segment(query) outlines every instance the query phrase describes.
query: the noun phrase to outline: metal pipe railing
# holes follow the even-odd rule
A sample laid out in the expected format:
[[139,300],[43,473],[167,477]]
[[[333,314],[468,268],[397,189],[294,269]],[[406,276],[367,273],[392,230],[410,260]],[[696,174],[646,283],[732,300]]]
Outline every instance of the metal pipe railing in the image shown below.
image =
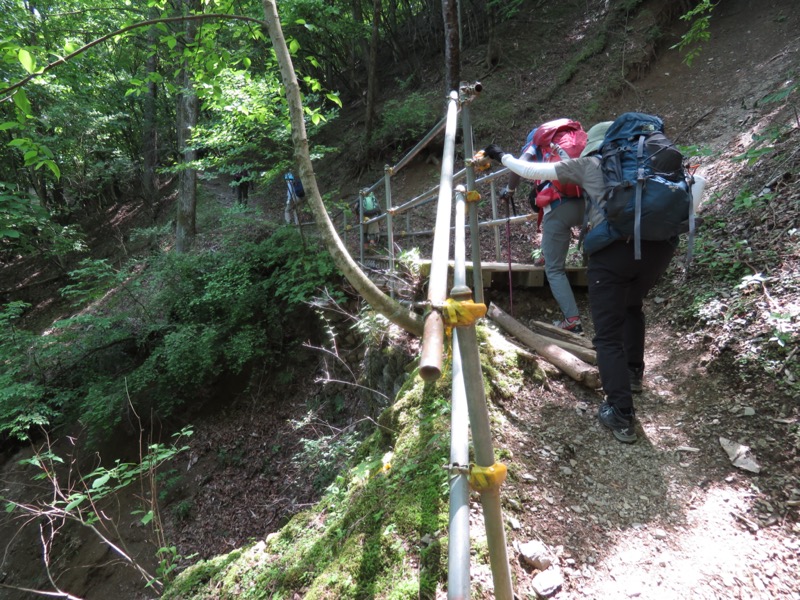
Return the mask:
[[[386,200],[385,209],[387,229],[387,243],[389,258],[389,273],[393,274],[395,269],[394,242],[392,207],[391,173],[388,167],[385,171],[385,196]],[[394,278],[390,276],[390,296],[394,299]]]
[[[470,425],[475,453],[475,463],[480,467],[490,467],[495,464],[489,421],[488,411],[484,394],[483,379],[475,325],[468,327],[459,328],[459,346],[469,409]],[[500,491],[499,486],[480,492],[491,567],[493,577],[495,598],[499,600],[512,600],[513,594],[500,499]]]
[[[504,225],[508,222],[515,224],[526,221],[530,221],[535,218],[531,215],[521,215],[519,216],[511,217],[510,219],[502,218],[478,223],[478,227],[481,228],[491,227],[497,229],[500,225]],[[396,232],[394,237],[418,236],[434,234],[435,229],[428,229],[430,230],[425,230],[410,232]],[[472,229],[470,225],[466,225],[466,229]],[[455,230],[455,226],[451,226],[451,230]]]
[[449,533],[448,552],[448,600],[462,600],[470,598],[470,550],[468,469],[469,463],[469,416],[457,331],[454,329],[452,339],[452,389],[450,463]]
[[447,116],[446,116],[437,123],[419,143],[414,146],[394,167],[390,167],[393,174],[399,171],[404,167],[424,148],[444,129],[446,128],[447,120]]
[[[478,467],[491,467],[495,464],[487,406],[484,391],[483,378],[475,323],[457,328],[459,341],[458,348],[464,381],[470,424],[475,452],[475,462]],[[491,567],[495,591],[495,598],[499,600],[513,600],[513,593],[500,500],[499,484],[480,491]],[[456,228],[454,252],[454,284],[450,296],[457,301],[472,300],[472,292],[466,284],[465,239],[465,190],[460,186],[456,191]]]
[[[483,283],[480,252],[481,248],[480,243],[477,208],[477,202],[469,202],[469,209],[470,231],[471,237],[471,250],[473,265],[473,290],[475,290],[475,301],[483,304]],[[465,157],[472,157],[474,153],[472,134],[471,115],[468,103],[465,103],[461,110],[464,153]],[[475,191],[475,171],[471,161],[467,161],[466,171],[466,187],[467,193]],[[460,91],[460,98],[463,99],[468,92],[463,86]],[[472,88],[478,88],[474,91],[478,93],[483,89],[479,83]]]
[[[451,91],[447,108],[445,134],[436,221],[431,260],[431,270],[429,282],[428,300],[432,306],[439,306],[446,300],[449,256],[452,183],[455,148],[455,138],[458,110],[458,93]],[[442,316],[438,310],[433,310],[428,313],[424,324],[419,374],[426,381],[434,381],[440,377],[443,359],[444,327]]]
[[[450,522],[450,540],[448,552],[448,600],[460,600],[469,598],[469,513],[468,468],[465,474],[463,470],[451,476]],[[457,329],[454,327],[452,337],[452,360],[453,364],[452,387],[453,403],[451,421],[451,470],[455,471],[469,466],[468,439],[469,411],[468,393],[466,387]],[[452,297],[467,298],[472,295],[466,283],[464,216],[465,210],[465,191],[463,186],[457,186],[456,191],[455,238],[454,249],[454,285],[451,291]],[[466,497],[462,497],[463,491],[456,485],[462,483],[467,487]],[[462,445],[466,440],[466,456]],[[457,525],[464,529],[453,531]],[[453,492],[460,494],[454,498]],[[463,478],[463,482],[457,478]]]

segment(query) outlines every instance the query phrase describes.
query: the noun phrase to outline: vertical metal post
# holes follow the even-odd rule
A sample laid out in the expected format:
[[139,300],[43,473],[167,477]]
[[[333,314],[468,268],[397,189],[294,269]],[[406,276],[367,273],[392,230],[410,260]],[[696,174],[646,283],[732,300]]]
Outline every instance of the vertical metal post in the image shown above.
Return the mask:
[[[469,549],[469,486],[467,473],[453,471],[450,477],[450,534],[448,564],[448,600],[461,600],[469,598],[470,592]],[[469,411],[457,330],[453,329],[452,339],[453,372],[452,393],[451,438],[451,467],[466,467],[469,463],[469,439],[468,435]],[[469,295],[470,291],[466,284],[464,229],[464,208],[465,202],[463,186],[457,186],[456,192],[455,242],[454,251],[454,286],[450,294]]]
[[358,202],[359,206],[358,212],[359,218],[359,254],[362,267],[364,263],[364,248],[365,244],[364,221],[364,213],[363,209],[364,203],[363,201],[364,197],[364,192],[363,190],[359,192]]
[[[458,328],[459,349],[469,412],[469,418],[475,452],[475,463],[481,467],[491,467],[495,462],[490,430],[488,410],[484,393],[483,378],[475,326],[473,325]],[[514,600],[500,500],[499,487],[481,492],[481,498],[496,600]],[[456,193],[456,208],[454,286],[450,295],[456,300],[467,300],[471,298],[471,290],[465,285],[466,280],[464,230],[465,199],[462,187]]]
[[[480,235],[478,221],[478,208],[476,202],[469,202],[469,213],[473,283],[475,302],[483,303],[484,299],[483,278],[482,280]],[[464,146],[464,156],[469,157],[474,156],[471,120],[471,116],[468,102],[464,102],[461,111]],[[470,160],[466,168],[466,188],[468,192],[475,190],[475,172]],[[471,86],[470,91],[480,91],[480,85]],[[465,90],[462,86],[462,95]]]
[[459,348],[457,331],[454,329],[452,339],[452,397],[450,463],[452,469],[450,475],[449,532],[448,555],[448,600],[467,600],[470,596],[469,482],[466,469],[469,464],[469,421],[467,401]]
[[[428,291],[428,301],[433,305],[441,305],[446,297],[447,289],[452,199],[452,188],[455,142],[455,137],[458,113],[457,109],[458,93],[451,90],[447,110],[443,153],[436,218],[433,243]],[[440,377],[443,358],[444,326],[441,314],[438,310],[431,310],[425,320],[422,343],[419,374],[426,381],[434,381]]]
[[395,262],[393,234],[392,199],[391,178],[393,170],[390,166],[385,165],[385,208],[387,232],[387,238],[389,262],[389,285],[390,297],[394,298],[395,293],[395,280],[394,276],[395,270]]
[[[475,461],[478,466],[488,467],[494,464],[494,456],[489,425],[489,418],[484,392],[475,325],[459,329],[459,348],[464,372],[470,423],[475,451]],[[496,600],[513,600],[513,590],[508,559],[499,488],[495,488],[481,493],[481,499]]]

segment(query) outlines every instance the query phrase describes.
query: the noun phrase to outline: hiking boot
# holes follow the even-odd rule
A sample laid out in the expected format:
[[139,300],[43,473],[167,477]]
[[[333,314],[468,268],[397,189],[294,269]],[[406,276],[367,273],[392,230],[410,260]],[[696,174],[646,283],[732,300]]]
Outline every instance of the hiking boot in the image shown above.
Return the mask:
[[601,424],[610,429],[617,440],[624,443],[634,443],[638,440],[635,430],[634,414],[632,410],[629,415],[624,414],[618,409],[604,401],[599,408],[598,414],[598,418]]
[[643,386],[642,382],[643,378],[643,369],[634,369],[628,368],[629,373],[630,387],[632,393],[636,394],[640,394],[643,390]]
[[553,325],[559,328],[578,334],[582,334],[583,330],[581,322],[579,317],[570,317],[572,318],[565,319],[561,321],[554,321]]

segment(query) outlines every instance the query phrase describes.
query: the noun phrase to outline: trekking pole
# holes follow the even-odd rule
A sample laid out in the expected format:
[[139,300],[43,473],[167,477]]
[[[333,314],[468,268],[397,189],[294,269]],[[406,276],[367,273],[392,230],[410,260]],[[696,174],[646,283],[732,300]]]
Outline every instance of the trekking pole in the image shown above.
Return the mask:
[[508,260],[509,293],[509,314],[513,317],[513,301],[512,278],[512,268],[511,245],[511,233],[510,220],[511,216],[510,203],[510,199],[507,193],[505,197],[506,217],[507,250]]

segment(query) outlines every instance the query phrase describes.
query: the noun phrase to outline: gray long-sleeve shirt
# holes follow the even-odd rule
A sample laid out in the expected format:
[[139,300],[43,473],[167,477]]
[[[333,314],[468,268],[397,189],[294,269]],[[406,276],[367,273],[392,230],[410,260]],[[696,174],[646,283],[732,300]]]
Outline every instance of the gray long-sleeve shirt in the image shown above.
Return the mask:
[[502,158],[502,164],[525,179],[534,180],[554,180],[564,183],[576,184],[581,187],[584,191],[594,202],[590,202],[587,208],[589,212],[589,222],[591,226],[597,226],[603,219],[602,213],[599,208],[598,203],[605,190],[605,186],[599,158],[595,156],[590,156],[562,161],[554,163],[529,162],[518,159],[509,154],[504,154]]

